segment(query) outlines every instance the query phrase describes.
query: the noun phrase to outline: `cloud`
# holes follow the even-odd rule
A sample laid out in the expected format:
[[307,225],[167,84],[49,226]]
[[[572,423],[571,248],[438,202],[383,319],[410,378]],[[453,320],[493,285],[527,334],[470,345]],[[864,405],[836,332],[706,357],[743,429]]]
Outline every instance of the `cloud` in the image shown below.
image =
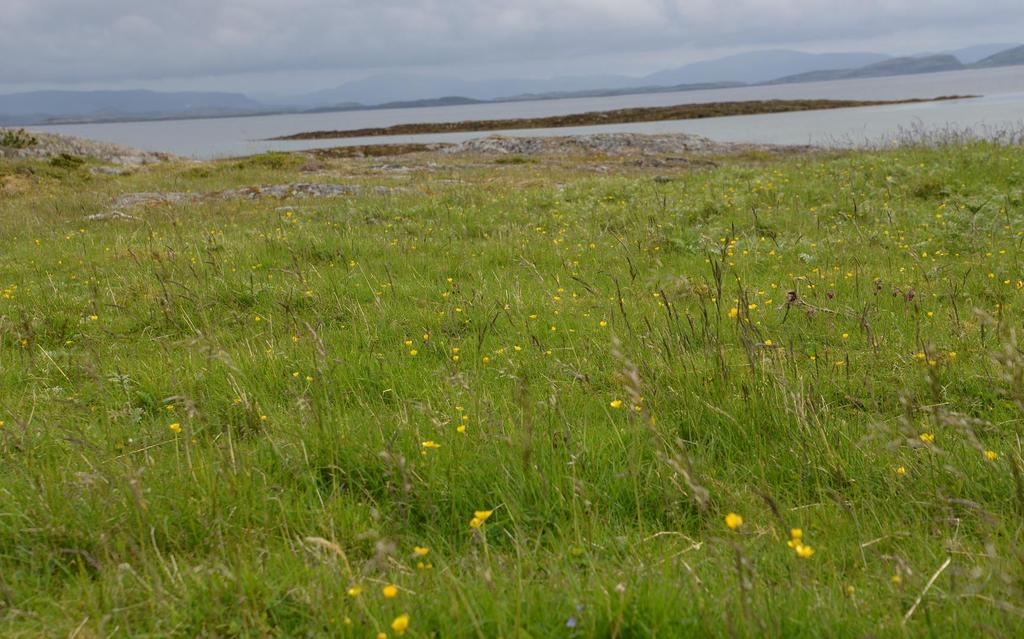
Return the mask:
[[966,31],[989,28],[1024,29],[1024,3],[1019,0],[843,0],[193,0],[4,0],[0,17],[0,84],[116,81],[323,69],[361,69],[496,63],[617,54],[625,55],[669,49],[778,46],[833,39],[853,40],[925,29]]

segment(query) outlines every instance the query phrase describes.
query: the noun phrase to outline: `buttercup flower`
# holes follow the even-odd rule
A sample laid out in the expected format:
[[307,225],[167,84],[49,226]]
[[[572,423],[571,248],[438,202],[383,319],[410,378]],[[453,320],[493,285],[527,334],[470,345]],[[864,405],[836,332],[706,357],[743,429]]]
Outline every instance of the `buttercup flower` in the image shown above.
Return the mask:
[[814,549],[809,546],[802,543],[797,543],[794,548],[796,555],[801,558],[807,558],[811,557],[815,553]]
[[391,627],[394,632],[399,635],[403,634],[409,625],[409,614],[402,614],[394,619],[391,624]]
[[490,517],[493,512],[491,509],[486,511],[475,511],[473,517],[470,522],[470,527],[474,529],[478,528]]

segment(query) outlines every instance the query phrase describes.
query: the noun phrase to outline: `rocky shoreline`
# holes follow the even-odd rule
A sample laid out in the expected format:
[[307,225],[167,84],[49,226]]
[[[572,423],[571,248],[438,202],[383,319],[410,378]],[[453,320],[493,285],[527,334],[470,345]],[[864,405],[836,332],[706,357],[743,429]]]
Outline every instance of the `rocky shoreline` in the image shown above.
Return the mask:
[[604,133],[587,135],[543,137],[493,135],[469,140],[442,148],[439,152],[449,155],[518,155],[528,156],[549,155],[591,155],[596,154],[612,156],[635,155],[645,156],[677,154],[681,153],[714,155],[735,153],[753,149],[786,149],[806,147],[784,147],[718,142],[703,136],[682,133],[665,134]]
[[[172,154],[144,151],[114,144],[65,135],[34,131],[24,131],[26,142],[24,146],[0,146],[0,159],[47,159],[65,155],[86,158],[91,158],[104,162],[126,166],[138,166],[162,162],[178,158]],[[6,132],[17,136],[21,130],[0,128],[0,140]]]
[[[718,142],[702,136],[682,133],[667,134],[601,133],[569,136],[519,136],[489,135],[457,143],[420,145],[410,144],[331,147],[293,152],[323,158],[383,157],[404,155],[483,156],[530,156],[561,155],[652,156],[677,154],[728,155],[751,150],[804,151],[811,147],[789,147]],[[63,155],[86,158],[117,165],[111,172],[168,161],[184,159],[168,153],[150,152],[92,140],[49,133],[26,132],[36,140],[28,147],[0,147],[0,159],[43,159],[58,158]],[[94,167],[96,171],[105,167]]]

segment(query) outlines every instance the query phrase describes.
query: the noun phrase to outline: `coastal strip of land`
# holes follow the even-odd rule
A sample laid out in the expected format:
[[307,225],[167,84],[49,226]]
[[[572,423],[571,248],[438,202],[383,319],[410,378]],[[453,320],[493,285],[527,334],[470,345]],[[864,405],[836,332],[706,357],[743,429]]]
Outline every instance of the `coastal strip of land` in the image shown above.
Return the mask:
[[327,130],[304,132],[272,138],[276,141],[328,139],[464,132],[472,132],[555,128],[679,120],[844,108],[906,104],[978,97],[953,95],[927,99],[879,100],[866,101],[854,100],[767,100],[697,103],[659,107],[626,108],[608,111],[595,111],[575,114],[527,118],[411,123],[382,127],[341,130]]

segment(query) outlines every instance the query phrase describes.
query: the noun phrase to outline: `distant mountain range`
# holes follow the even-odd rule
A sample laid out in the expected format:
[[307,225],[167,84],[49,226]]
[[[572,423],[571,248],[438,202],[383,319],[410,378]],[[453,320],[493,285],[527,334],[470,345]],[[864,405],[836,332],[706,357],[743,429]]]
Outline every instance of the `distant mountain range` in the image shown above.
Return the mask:
[[1017,47],[1019,44],[1009,43],[996,43],[973,46],[949,51],[945,51],[922,53],[919,55],[929,55],[933,53],[949,54],[954,56],[961,62],[966,65],[970,65],[998,53]]
[[124,91],[39,91],[4,95],[0,95],[0,124],[16,125],[78,119],[101,121],[132,119],[157,119],[169,117],[211,117],[264,112],[268,107],[242,94],[214,92],[159,92],[143,90]]
[[776,84],[879,77],[962,70],[973,68],[987,68],[1018,65],[1024,64],[1024,46],[1018,46],[989,55],[967,64],[954,54],[939,54],[908,57],[891,58],[856,68],[841,68],[811,71],[803,73],[785,76],[776,79],[770,82]]
[[877,53],[833,53],[815,54],[785,50],[756,51],[693,63],[639,77],[616,75],[575,76],[546,79],[499,78],[484,80],[468,80],[452,76],[399,74],[376,75],[317,92],[281,98],[256,99],[239,93],[127,91],[45,91],[0,95],[0,125],[17,126],[52,123],[166,119],[409,107],[649,93],[876,77],[1003,66],[1024,65],[1024,46],[1011,44],[987,44],[952,51],[900,57]]
[[1002,51],[987,57],[974,64],[975,67],[981,68],[1007,66],[1024,65],[1024,45]]
[[674,85],[705,82],[739,82],[750,84],[766,82],[784,75],[791,75],[823,69],[858,67],[886,60],[892,56],[874,53],[837,53],[815,54],[784,50],[771,50],[739,54],[708,61],[697,62],[673,69],[658,72],[642,78],[646,85]]
[[460,96],[476,100],[491,100],[528,93],[543,93],[562,90],[570,91],[600,88],[615,89],[637,82],[637,78],[609,75],[601,76],[564,77],[548,79],[499,78],[483,80],[468,80],[452,76],[399,74],[381,74],[345,83],[337,87],[308,94],[288,97],[272,101],[281,105],[292,106],[319,107],[337,104],[379,104],[439,98],[445,96]]
[[921,57],[907,57],[893,58],[856,68],[846,68],[819,70],[785,76],[773,80],[771,84],[778,84],[889,76],[925,73],[965,69],[968,68],[953,55],[930,55]]

